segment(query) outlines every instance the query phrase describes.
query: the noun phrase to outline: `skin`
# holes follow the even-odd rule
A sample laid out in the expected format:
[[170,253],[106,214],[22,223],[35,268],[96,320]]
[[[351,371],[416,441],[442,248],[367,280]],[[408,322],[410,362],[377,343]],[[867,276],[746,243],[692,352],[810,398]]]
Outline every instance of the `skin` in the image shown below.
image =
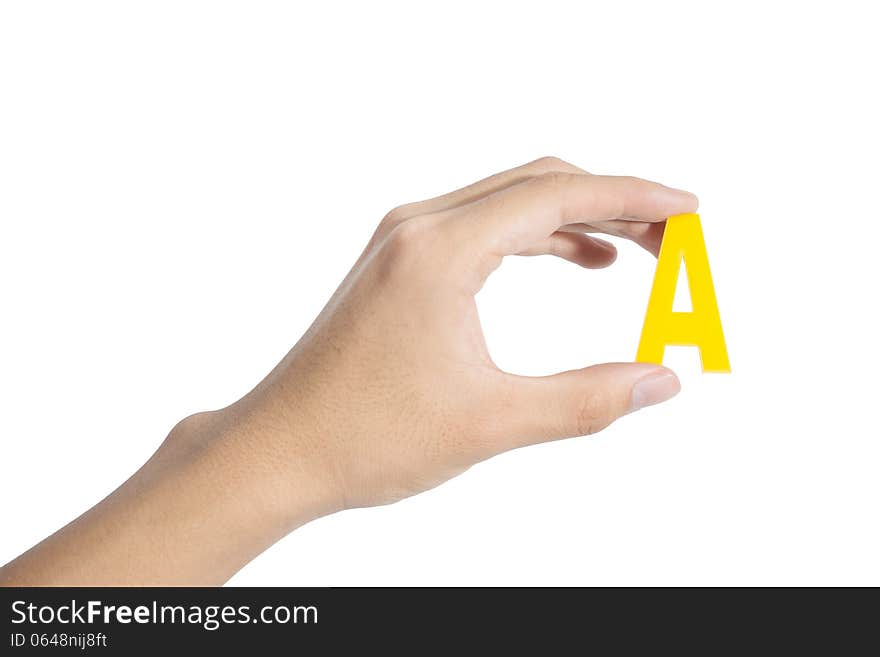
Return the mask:
[[622,415],[672,397],[680,390],[676,376],[665,367],[641,363],[608,363],[544,377],[524,377],[503,372],[491,361],[480,326],[474,296],[506,255],[554,255],[588,268],[606,267],[617,257],[614,246],[591,235],[602,233],[628,238],[657,255],[666,216],[697,210],[697,199],[692,194],[635,178],[592,175],[556,158],[543,158],[440,197],[395,208],[382,221],[357,262],[308,331],[277,366],[251,392],[225,409],[192,415],[176,425],[154,455],[131,478],[89,511],[0,569],[0,585],[218,585],[274,542],[312,519],[348,508],[388,504],[431,488],[494,455],[526,445],[598,432]]

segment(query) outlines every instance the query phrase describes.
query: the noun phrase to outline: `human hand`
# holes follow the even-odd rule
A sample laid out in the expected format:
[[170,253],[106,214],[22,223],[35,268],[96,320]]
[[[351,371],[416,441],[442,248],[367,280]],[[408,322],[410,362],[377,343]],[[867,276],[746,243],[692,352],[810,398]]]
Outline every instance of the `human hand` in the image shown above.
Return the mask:
[[384,218],[361,257],[305,335],[263,381],[237,402],[221,410],[196,414],[178,424],[152,458],[114,493],[74,521],[0,570],[0,584],[220,584],[279,538],[311,519],[346,508],[389,503],[433,487],[494,454],[533,443],[593,433],[629,411],[670,398],[680,389],[676,376],[664,367],[642,363],[603,364],[545,377],[522,377],[503,372],[491,361],[481,329],[474,296],[505,256],[553,254],[588,268],[611,265],[616,255],[613,245],[586,234],[598,232],[629,238],[657,254],[666,216],[696,211],[697,199],[691,194],[635,178],[594,176],[554,158],[544,158],[439,198],[398,207]]
[[500,452],[538,442],[594,433],[624,414],[671,397],[679,391],[678,378],[667,368],[646,363],[611,363],[544,377],[523,377],[502,372],[491,360],[480,325],[474,296],[506,255],[556,255],[588,268],[608,266],[616,257],[614,245],[586,234],[599,232],[629,238],[657,254],[666,216],[697,210],[694,195],[635,178],[594,176],[555,158],[544,158],[441,197],[396,208],[384,218],[364,252],[311,328],[269,377],[235,406],[230,414],[252,429],[253,449],[273,454],[279,472],[285,472],[285,463],[308,464],[313,480],[323,481],[328,510],[389,503],[427,489]]

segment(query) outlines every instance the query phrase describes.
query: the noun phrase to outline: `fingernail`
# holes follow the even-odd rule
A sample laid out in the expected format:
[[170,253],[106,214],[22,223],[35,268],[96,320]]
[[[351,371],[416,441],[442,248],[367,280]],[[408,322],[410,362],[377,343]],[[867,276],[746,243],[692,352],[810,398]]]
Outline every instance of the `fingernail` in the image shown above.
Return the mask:
[[672,398],[680,391],[680,384],[676,375],[668,370],[660,370],[637,381],[632,390],[631,397],[631,412],[647,406],[654,405]]

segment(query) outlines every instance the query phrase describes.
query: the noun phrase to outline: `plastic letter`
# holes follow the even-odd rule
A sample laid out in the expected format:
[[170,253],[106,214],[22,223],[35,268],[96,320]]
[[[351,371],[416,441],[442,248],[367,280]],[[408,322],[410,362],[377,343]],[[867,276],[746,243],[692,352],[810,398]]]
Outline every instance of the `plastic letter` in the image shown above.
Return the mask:
[[[695,214],[683,214],[669,217],[666,225],[636,359],[641,362],[662,363],[666,345],[693,345],[699,347],[703,372],[731,372],[699,215]],[[676,312],[672,310],[678,277],[683,259],[691,296],[692,312]]]

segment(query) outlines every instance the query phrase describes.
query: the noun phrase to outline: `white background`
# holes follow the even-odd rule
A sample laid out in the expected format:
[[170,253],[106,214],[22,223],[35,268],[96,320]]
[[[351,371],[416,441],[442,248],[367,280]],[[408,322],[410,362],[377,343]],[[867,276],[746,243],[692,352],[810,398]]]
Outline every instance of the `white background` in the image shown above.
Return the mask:
[[[236,585],[487,584],[880,584],[877,310],[878,165],[877,37],[869,3],[697,2],[306,3],[155,2],[4,2],[0,11],[0,563],[12,558],[102,498],[145,460],[180,417],[229,404],[262,377],[300,336],[353,262],[384,212],[397,204],[436,195],[542,155],[558,155],[594,172],[638,175],[697,192],[733,373],[703,375],[695,348],[669,349],[666,363],[679,371],[685,390],[671,402],[625,418],[597,436],[520,450],[482,464],[435,490],[389,507],[347,512],[303,526],[233,578]],[[634,357],[653,273],[653,259],[630,244],[620,244],[620,258],[609,270],[588,271],[552,258],[508,259],[478,298],[490,350],[498,364],[518,373],[542,373]]]

